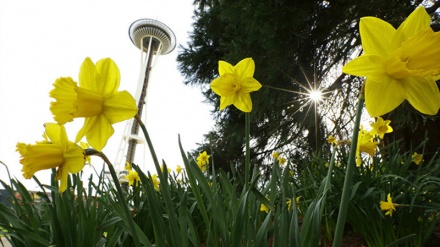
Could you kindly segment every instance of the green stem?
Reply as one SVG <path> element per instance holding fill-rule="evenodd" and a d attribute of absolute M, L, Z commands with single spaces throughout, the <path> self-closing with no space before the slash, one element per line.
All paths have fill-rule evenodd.
<path fill-rule="evenodd" d="M 108 167 L 116 188 L 119 201 L 122 206 L 125 213 L 130 230 L 132 234 L 133 240 L 136 247 L 141 247 L 139 239 L 137 235 L 134 223 L 126 201 L 121 187 L 115 170 L 112 164 L 106 156 L 106 155 L 101 152 L 98 151 L 93 149 L 85 149 L 85 153 L 87 156 L 94 155 L 99 157 L 102 158 L 107 165 Z"/>
<path fill-rule="evenodd" d="M 245 115 L 245 140 L 246 144 L 245 169 L 245 187 L 246 191 L 249 187 L 250 179 L 250 113 L 246 112 Z"/>
<path fill-rule="evenodd" d="M 326 183 L 325 181 L 324 192 L 323 190 L 324 194 L 325 192 L 323 201 L 325 202 L 326 200 L 327 191 L 330 189 L 332 173 L 335 161 L 335 158 L 337 150 L 337 146 L 335 145 L 334 145 L 328 169 Z"/>
<path fill-rule="evenodd" d="M 135 118 L 142 130 L 144 134 L 144 136 L 147 142 L 147 144 L 150 150 L 150 153 L 151 155 L 157 171 L 158 176 L 159 174 L 159 179 L 166 179 L 161 175 L 163 174 L 161 171 L 158 159 L 153 147 L 153 145 L 150 138 L 147 130 L 144 124 L 138 115 L 137 115 L 133 118 Z"/>
<path fill-rule="evenodd" d="M 168 211 L 167 213 L 170 220 L 170 226 L 172 230 L 170 240 L 169 238 L 170 246 L 177 246 L 182 240 L 178 230 L 179 228 L 176 220 L 173 220 L 178 218 L 174 210 L 174 206 L 172 202 L 169 186 L 168 179 L 168 175 L 166 171 L 165 162 L 164 162 L 163 173 L 162 171 L 156 154 L 154 150 L 153 145 L 145 125 L 142 121 L 138 115 L 133 118 L 135 118 L 142 130 L 144 134 L 145 139 L 148 145 L 153 161 L 155 165 L 158 176 L 161 183 L 159 188 L 165 201 L 166 207 Z M 179 141 L 180 144 L 180 138 Z"/>
<path fill-rule="evenodd" d="M 359 97 L 359 98 L 353 132 L 352 141 L 350 149 L 349 157 L 344 183 L 337 222 L 336 226 L 334 239 L 333 242 L 333 246 L 337 247 L 341 245 L 341 242 L 345 224 L 346 220 L 347 210 L 350 199 L 350 197 L 352 186 L 352 179 L 355 166 L 355 161 L 359 130 L 364 101 L 362 92 Z"/>

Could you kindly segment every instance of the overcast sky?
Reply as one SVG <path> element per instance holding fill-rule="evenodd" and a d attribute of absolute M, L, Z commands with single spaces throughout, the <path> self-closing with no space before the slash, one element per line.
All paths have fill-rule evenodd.
<path fill-rule="evenodd" d="M 54 122 L 49 109 L 51 99 L 48 95 L 56 78 L 70 76 L 77 82 L 80 65 L 87 56 L 95 62 L 102 58 L 111 57 L 119 67 L 121 74 L 120 90 L 126 90 L 135 95 L 140 71 L 140 51 L 131 42 L 128 36 L 128 29 L 131 23 L 140 18 L 151 18 L 161 21 L 172 29 L 176 36 L 177 44 L 186 44 L 191 29 L 193 9 L 192 0 L 154 0 L 133 1 L 99 0 L 63 1 L 59 0 L 25 1 L 20 0 L 12 1 L 0 0 L 0 161 L 7 164 L 12 174 L 31 189 L 35 189 L 35 184 L 24 180 L 21 173 L 20 155 L 14 150 L 17 142 L 33 143 L 42 140 L 44 122 Z M 210 130 L 213 124 L 210 114 L 211 106 L 202 103 L 203 99 L 199 88 L 193 88 L 184 85 L 176 63 L 178 47 L 172 53 L 160 57 L 151 75 L 147 102 L 147 127 L 160 160 L 164 159 L 171 168 L 182 164 L 178 147 L 177 136 L 180 132 L 184 148 L 188 151 L 196 147 L 195 143 L 202 141 L 202 135 Z M 122 138 L 122 133 L 126 123 L 115 124 L 116 131 L 103 151 L 113 161 Z M 74 140 L 76 133 L 82 127 L 83 119 L 77 119 L 66 125 L 70 140 Z M 50 183 L 48 172 L 35 173 L 42 183 Z M 7 179 L 4 168 L 0 166 L 0 179 Z M 146 163 L 146 170 L 154 167 L 150 159 Z M 98 168 L 101 161 L 94 159 L 92 163 Z"/>

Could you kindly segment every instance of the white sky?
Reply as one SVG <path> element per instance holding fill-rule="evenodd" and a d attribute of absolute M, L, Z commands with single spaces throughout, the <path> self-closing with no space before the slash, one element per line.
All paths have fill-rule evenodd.
<path fill-rule="evenodd" d="M 12 174 L 31 189 L 35 189 L 35 184 L 29 180 L 22 179 L 20 157 L 14 148 L 17 142 L 31 143 L 42 140 L 43 124 L 47 122 L 54 122 L 48 106 L 51 99 L 48 95 L 56 78 L 69 76 L 77 81 L 79 68 L 84 58 L 88 56 L 95 62 L 102 58 L 111 57 L 119 67 L 121 74 L 121 84 L 119 90 L 126 90 L 135 96 L 140 70 L 140 51 L 131 42 L 128 36 L 128 29 L 131 23 L 140 18 L 151 18 L 162 22 L 171 28 L 176 36 L 177 44 L 186 44 L 188 35 L 191 29 L 193 9 L 192 0 L 145 0 L 141 1 L 91 0 L 70 1 L 62 0 L 18 0 L 12 1 L 0 0 L 0 160 L 7 164 Z M 160 57 L 150 77 L 147 104 L 147 127 L 159 158 L 165 160 L 169 167 L 173 168 L 178 164 L 183 165 L 178 147 L 177 136 L 180 132 L 184 149 L 188 152 L 196 147 L 196 143 L 202 141 L 202 135 L 210 130 L 213 124 L 209 111 L 212 107 L 202 103 L 203 99 L 199 88 L 191 88 L 183 84 L 183 79 L 177 69 L 176 59 L 178 47 L 172 53 Z M 123 134 L 124 122 L 114 125 L 116 131 L 103 151 L 113 162 Z M 74 123 L 66 124 L 70 140 L 74 140 L 76 134 L 82 125 L 83 119 L 75 119 Z M 37 176 L 42 183 L 50 184 L 49 172 L 38 172 Z M 0 179 L 7 180 L 5 169 L 0 166 Z M 91 162 L 99 169 L 102 162 L 95 159 Z M 146 163 L 147 169 L 153 169 L 152 161 L 148 159 Z"/>

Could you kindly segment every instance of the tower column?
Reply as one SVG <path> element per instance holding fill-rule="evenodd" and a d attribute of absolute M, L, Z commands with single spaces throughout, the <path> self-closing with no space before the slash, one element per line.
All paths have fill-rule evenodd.
<path fill-rule="evenodd" d="M 142 111 L 147 100 L 147 93 L 150 75 L 151 72 L 159 56 L 168 54 L 174 50 L 176 45 L 176 39 L 174 34 L 170 28 L 164 24 L 156 20 L 150 19 L 139 19 L 131 24 L 129 31 L 129 36 L 134 45 L 141 50 L 141 55 L 146 54 L 144 61 L 141 61 L 141 71 L 144 70 L 144 74 L 140 76 L 138 83 L 138 88 L 136 93 L 136 97 L 138 109 L 138 116 L 140 117 L 146 113 Z M 132 121 L 128 121 L 124 133 L 116 158 L 116 169 L 119 174 L 120 182 L 124 182 L 126 172 L 124 169 L 126 162 L 133 163 L 135 158 L 136 147 L 144 138 L 138 137 L 139 129 L 139 123 L 134 120 Z"/>

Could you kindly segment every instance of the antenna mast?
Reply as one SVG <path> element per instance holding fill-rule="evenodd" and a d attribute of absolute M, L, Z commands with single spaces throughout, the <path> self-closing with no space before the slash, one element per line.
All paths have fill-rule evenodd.
<path fill-rule="evenodd" d="M 143 111 L 143 109 L 146 104 L 146 100 L 150 74 L 152 69 L 157 61 L 160 55 L 166 55 L 173 51 L 176 45 L 176 39 L 174 34 L 170 28 L 161 22 L 151 19 L 144 18 L 146 19 L 140 19 L 132 23 L 129 28 L 129 36 L 133 44 L 140 49 L 141 55 L 141 72 L 135 97 L 137 101 L 138 111 L 137 115 L 141 118 L 144 114 L 144 122 L 146 122 L 146 115 Z M 123 137 L 116 158 L 117 169 L 121 183 L 126 182 L 125 176 L 127 173 L 124 169 L 126 162 L 133 163 L 137 144 L 144 143 L 144 139 L 138 136 L 139 128 L 139 122 L 132 120 L 127 122 Z"/>

